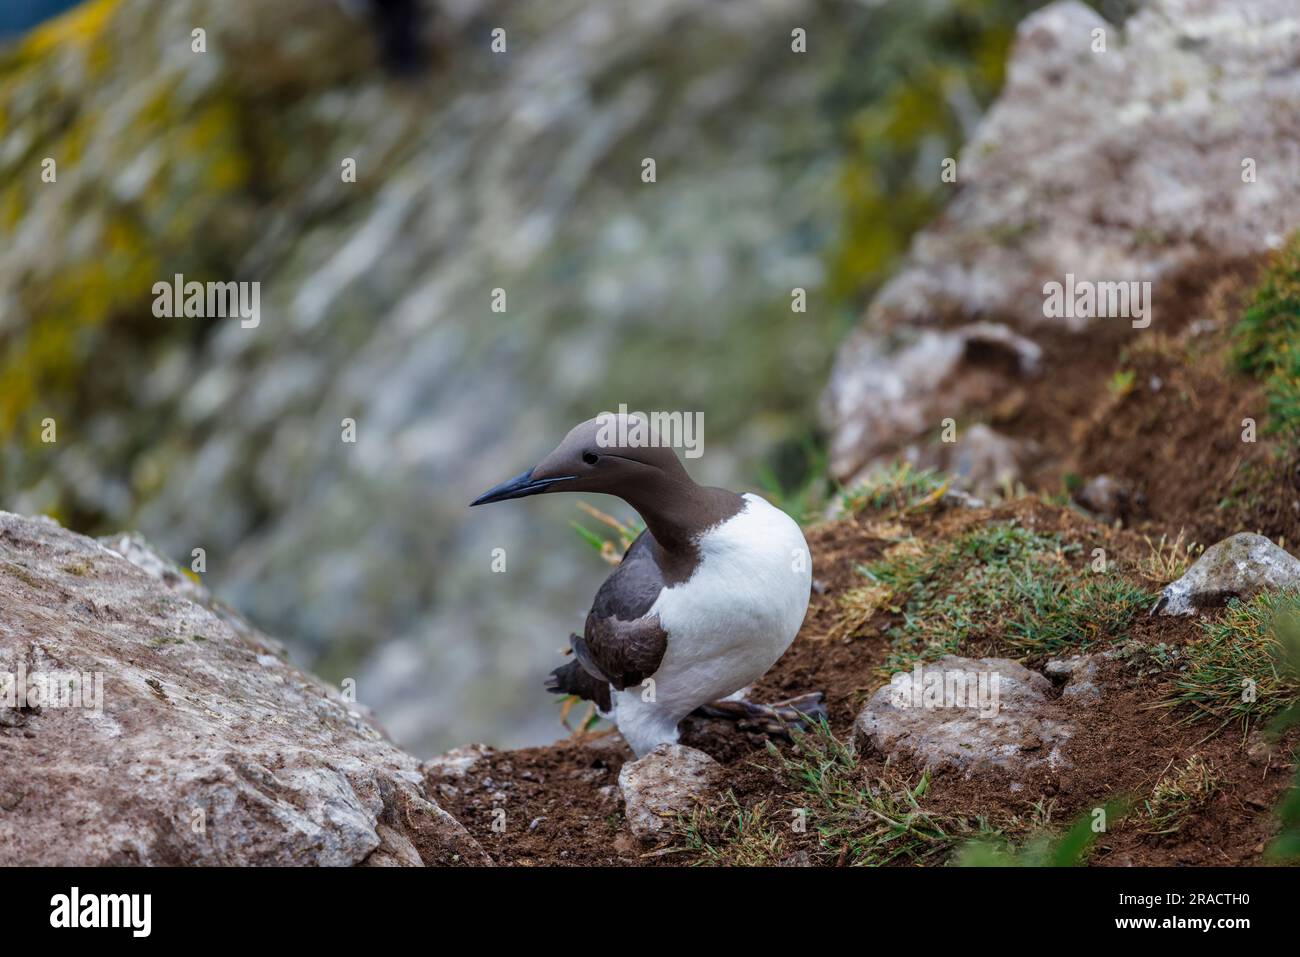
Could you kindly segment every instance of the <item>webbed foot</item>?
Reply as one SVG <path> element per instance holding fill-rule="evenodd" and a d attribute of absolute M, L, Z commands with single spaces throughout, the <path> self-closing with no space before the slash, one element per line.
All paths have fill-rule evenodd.
<path fill-rule="evenodd" d="M 819 721 L 828 718 L 824 695 L 820 692 L 813 692 L 772 704 L 755 703 L 743 700 L 721 700 L 696 708 L 692 715 L 736 721 L 739 729 L 757 731 L 789 739 L 791 729 L 806 730 Z"/>

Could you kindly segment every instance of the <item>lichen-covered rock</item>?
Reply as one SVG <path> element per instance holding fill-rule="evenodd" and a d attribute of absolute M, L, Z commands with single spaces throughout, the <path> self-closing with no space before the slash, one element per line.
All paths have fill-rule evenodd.
<path fill-rule="evenodd" d="M 1300 561 L 1264 536 L 1252 533 L 1239 533 L 1223 540 L 1206 550 L 1183 576 L 1166 586 L 1152 612 L 1165 615 L 1191 615 L 1202 609 L 1222 605 L 1233 598 L 1248 599 L 1263 589 L 1293 588 L 1300 587 Z"/>
<path fill-rule="evenodd" d="M 872 695 L 854 723 L 854 740 L 860 747 L 887 755 L 903 755 L 928 768 L 946 768 L 968 776 L 997 770 L 1014 778 L 1045 764 L 1051 771 L 1068 766 L 1060 748 L 1072 735 L 1072 726 L 1049 695 L 1051 681 L 1010 659 L 947 657 L 899 675 Z"/>
<path fill-rule="evenodd" d="M 936 415 L 959 416 L 972 402 L 967 394 L 989 369 L 945 360 L 920 369 L 919 355 L 942 358 L 938 342 L 952 343 L 963 324 L 995 317 L 1028 338 L 1084 330 L 1091 323 L 1129 323 L 1129 318 L 1050 318 L 1044 313 L 1045 283 L 1056 281 L 1159 281 L 1275 249 L 1300 220 L 1300 116 L 1293 107 L 1300 95 L 1300 11 L 1291 0 L 1150 0 L 1121 27 L 1109 23 L 1082 2 L 1052 3 L 1022 21 L 1002 94 L 959 157 L 957 189 L 943 215 L 915 238 L 907 263 L 876 297 L 860 330 L 841 348 L 825 398 L 824 410 L 832 430 L 832 471 L 847 480 L 877 457 L 938 426 Z M 1158 297 L 1149 316 L 1156 330 L 1165 320 Z M 1003 382 L 1014 382 L 1022 370 L 1003 365 Z M 1096 30 L 1105 37 L 1105 52 L 1094 51 Z"/>
<path fill-rule="evenodd" d="M 212 610 L 207 592 L 137 537 L 113 538 L 113 549 L 51 523 L 0 511 L 0 795 L 0 864 L 103 865 L 353 865 L 487 863 L 487 857 L 469 834 L 428 796 L 417 760 L 397 749 L 354 704 L 286 662 L 280 649 L 250 626 L 232 627 L 233 612 Z"/>
<path fill-rule="evenodd" d="M 698 750 L 679 744 L 662 744 L 641 758 L 624 764 L 619 775 L 619 786 L 625 802 L 625 814 L 630 829 L 635 836 L 644 841 L 651 841 L 659 837 L 678 815 L 686 815 L 715 791 L 723 775 L 723 768 L 711 757 Z"/>

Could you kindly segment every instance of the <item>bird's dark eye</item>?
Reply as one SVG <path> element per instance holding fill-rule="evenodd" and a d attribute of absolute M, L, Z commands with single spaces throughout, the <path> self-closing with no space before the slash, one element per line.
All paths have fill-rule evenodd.
<path fill-rule="evenodd" d="M 587 451 L 583 453 L 582 458 L 584 462 L 589 465 L 593 465 L 597 463 L 599 457 L 595 452 Z"/>

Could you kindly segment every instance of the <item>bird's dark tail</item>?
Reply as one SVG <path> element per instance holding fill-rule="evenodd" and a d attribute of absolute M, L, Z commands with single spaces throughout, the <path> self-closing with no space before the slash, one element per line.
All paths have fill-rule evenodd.
<path fill-rule="evenodd" d="M 574 695 L 585 700 L 593 701 L 601 711 L 608 712 L 611 706 L 610 686 L 607 682 L 593 676 L 584 669 L 577 660 L 573 660 L 551 672 L 546 682 L 545 689 L 555 694 Z"/>

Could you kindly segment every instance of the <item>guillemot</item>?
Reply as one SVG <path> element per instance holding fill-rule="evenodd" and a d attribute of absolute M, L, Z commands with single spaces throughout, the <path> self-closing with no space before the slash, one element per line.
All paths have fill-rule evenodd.
<path fill-rule="evenodd" d="M 739 701 L 734 696 L 762 677 L 791 645 L 803 622 L 809 602 L 812 576 L 810 551 L 797 522 L 763 498 L 694 483 L 671 447 L 656 443 L 610 444 L 609 435 L 642 437 L 640 429 L 611 428 L 609 415 L 579 424 L 533 468 L 481 494 L 471 506 L 559 491 L 605 493 L 619 497 L 637 511 L 647 525 L 597 592 L 582 634 L 569 636 L 574 660 L 550 673 L 547 690 L 594 701 L 602 714 L 612 719 L 638 758 L 662 743 L 676 743 L 681 720 L 698 709 L 709 716 L 755 719 L 763 727 L 821 712 L 820 695 L 807 695 L 775 707 Z"/>

